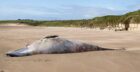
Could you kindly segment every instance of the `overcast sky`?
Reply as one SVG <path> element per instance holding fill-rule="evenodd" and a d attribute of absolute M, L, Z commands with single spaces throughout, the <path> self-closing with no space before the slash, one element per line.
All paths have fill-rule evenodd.
<path fill-rule="evenodd" d="M 0 0 L 0 20 L 12 19 L 32 19 L 41 20 L 39 19 L 46 20 L 51 20 L 74 19 L 85 19 L 92 18 L 97 16 L 112 15 L 118 15 L 123 14 L 127 12 L 134 11 L 140 9 L 140 0 Z"/>

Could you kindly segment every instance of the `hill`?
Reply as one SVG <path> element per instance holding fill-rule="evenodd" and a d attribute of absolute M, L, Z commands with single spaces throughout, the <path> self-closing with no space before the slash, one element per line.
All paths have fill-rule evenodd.
<path fill-rule="evenodd" d="M 103 29 L 107 27 L 109 27 L 113 28 L 119 25 L 120 24 L 126 25 L 125 26 L 125 30 L 128 30 L 130 22 L 131 23 L 138 23 L 136 24 L 140 23 L 140 10 L 138 10 L 136 11 L 130 12 L 123 15 L 109 15 L 100 17 L 96 17 L 92 19 L 75 20 L 60 20 L 48 21 L 44 21 L 34 20 L 26 19 L 10 20 L 0 21 L 0 25 L 2 23 L 23 23 L 34 26 L 57 26 L 72 27 L 83 27 L 98 28 Z"/>

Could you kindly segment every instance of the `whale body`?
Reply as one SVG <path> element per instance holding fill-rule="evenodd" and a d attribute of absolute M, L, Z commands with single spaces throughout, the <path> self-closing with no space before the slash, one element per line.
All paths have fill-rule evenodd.
<path fill-rule="evenodd" d="M 26 56 L 36 54 L 51 54 L 66 53 L 71 53 L 80 52 L 93 51 L 108 50 L 114 50 L 112 49 L 104 48 L 94 45 L 81 42 L 77 41 L 68 40 L 64 38 L 59 37 L 56 35 L 52 35 L 54 36 L 48 36 L 42 39 L 36 41 L 26 46 L 26 48 L 22 48 L 14 51 L 9 51 L 11 52 L 6 53 L 7 56 L 16 57 Z"/>

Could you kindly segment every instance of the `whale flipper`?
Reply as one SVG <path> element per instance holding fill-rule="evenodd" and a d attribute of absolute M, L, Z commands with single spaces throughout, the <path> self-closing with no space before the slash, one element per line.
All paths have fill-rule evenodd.
<path fill-rule="evenodd" d="M 55 38 L 59 36 L 57 35 L 52 35 L 44 37 L 48 39 L 51 38 Z"/>
<path fill-rule="evenodd" d="M 12 57 L 16 57 L 27 56 L 31 54 L 28 52 L 28 48 L 23 48 L 13 51 L 8 52 L 6 55 Z"/>

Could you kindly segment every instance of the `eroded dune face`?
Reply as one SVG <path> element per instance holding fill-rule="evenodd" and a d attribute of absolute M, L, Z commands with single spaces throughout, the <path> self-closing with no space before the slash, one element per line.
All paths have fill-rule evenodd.
<path fill-rule="evenodd" d="M 89 44 L 76 41 L 72 41 L 62 38 L 61 38 L 57 36 L 48 36 L 44 38 L 36 41 L 29 45 L 25 48 L 24 48 L 17 50 L 9 52 L 6 54 L 9 56 L 15 57 L 24 56 L 36 54 L 45 54 L 60 53 L 71 53 L 80 52 L 89 51 L 104 50 L 112 50 L 110 49 L 102 48 L 95 45 L 93 45 Z"/>

